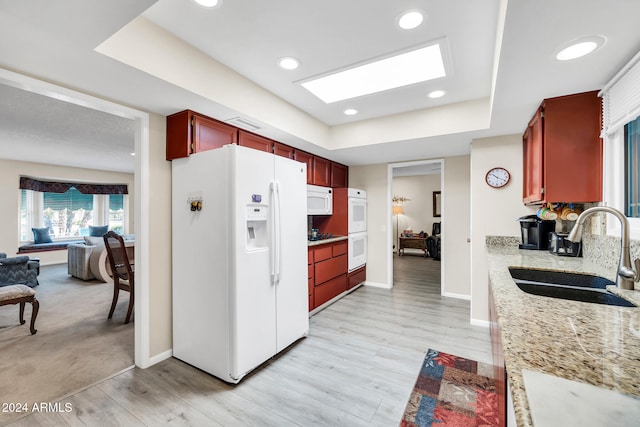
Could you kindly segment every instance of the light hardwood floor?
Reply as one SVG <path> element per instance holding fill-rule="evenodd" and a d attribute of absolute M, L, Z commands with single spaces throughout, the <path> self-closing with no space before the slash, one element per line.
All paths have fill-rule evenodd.
<path fill-rule="evenodd" d="M 238 386 L 229 385 L 178 360 L 171 358 L 145 370 L 132 369 L 80 392 L 61 402 L 71 404 L 71 412 L 37 413 L 16 421 L 15 426 L 90 425 L 113 425 L 270 426 L 397 426 L 428 348 L 491 363 L 489 329 L 469 325 L 469 301 L 440 297 L 440 262 L 422 257 L 408 255 L 394 259 L 395 286 L 392 290 L 362 287 L 311 318 L 309 336 L 246 377 Z"/>

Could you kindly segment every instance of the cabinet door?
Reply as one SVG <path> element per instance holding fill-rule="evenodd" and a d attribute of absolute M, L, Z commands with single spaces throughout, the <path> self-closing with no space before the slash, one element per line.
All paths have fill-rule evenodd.
<path fill-rule="evenodd" d="M 348 167 L 338 163 L 331 162 L 331 187 L 335 188 L 339 188 L 348 187 Z"/>
<path fill-rule="evenodd" d="M 238 135 L 238 130 L 234 127 L 198 114 L 193 114 L 193 121 L 194 147 L 192 152 L 199 152 L 218 148 L 224 145 L 237 143 Z"/>
<path fill-rule="evenodd" d="M 544 199 L 549 202 L 573 202 L 577 203 L 596 202 L 602 200 L 602 142 L 600 138 L 601 112 L 601 101 L 596 91 L 545 100 L 544 109 L 543 146 L 544 164 Z"/>
<path fill-rule="evenodd" d="M 310 154 L 301 150 L 295 150 L 294 159 L 300 162 L 307 164 L 307 184 L 313 184 L 313 155 Z"/>
<path fill-rule="evenodd" d="M 294 159 L 294 151 L 293 147 L 277 142 L 274 142 L 273 153 L 276 155 L 284 157 L 291 159 Z"/>
<path fill-rule="evenodd" d="M 258 135 L 253 134 L 239 129 L 238 145 L 239 145 L 266 152 L 272 153 L 273 147 L 273 141 Z"/>
<path fill-rule="evenodd" d="M 187 110 L 167 116 L 166 122 L 166 160 L 172 160 L 177 158 L 188 157 L 192 152 L 192 128 L 190 122 L 191 112 Z"/>
<path fill-rule="evenodd" d="M 313 184 L 315 185 L 329 187 L 331 186 L 330 167 L 330 161 L 321 157 L 315 156 L 313 158 Z"/>
<path fill-rule="evenodd" d="M 316 307 L 321 305 L 335 297 L 339 295 L 343 292 L 347 290 L 347 274 L 345 273 L 314 287 L 314 302 Z"/>
<path fill-rule="evenodd" d="M 314 276 L 316 285 L 323 283 L 339 275 L 348 273 L 348 256 L 343 255 L 320 262 L 316 262 Z"/>
<path fill-rule="evenodd" d="M 525 204 L 530 203 L 535 203 L 543 200 L 544 185 L 543 180 L 544 165 L 543 160 L 543 134 L 542 107 L 540 107 L 529 123 L 524 135 L 523 136 L 523 200 Z"/>

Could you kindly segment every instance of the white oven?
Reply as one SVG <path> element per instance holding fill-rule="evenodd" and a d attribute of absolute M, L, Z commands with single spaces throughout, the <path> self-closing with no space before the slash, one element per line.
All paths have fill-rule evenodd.
<path fill-rule="evenodd" d="M 367 231 L 367 208 L 366 191 L 352 188 L 348 188 L 348 233 L 357 233 Z"/>
<path fill-rule="evenodd" d="M 348 270 L 352 271 L 366 264 L 367 256 L 367 232 L 360 232 L 358 233 L 350 233 L 348 237 Z"/>

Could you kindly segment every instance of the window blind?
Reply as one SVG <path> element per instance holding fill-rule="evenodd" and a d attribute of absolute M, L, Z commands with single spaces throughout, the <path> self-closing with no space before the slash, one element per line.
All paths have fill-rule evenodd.
<path fill-rule="evenodd" d="M 614 132 L 629 122 L 640 116 L 640 51 L 605 87 L 601 92 L 603 100 L 603 129 L 606 134 Z"/>

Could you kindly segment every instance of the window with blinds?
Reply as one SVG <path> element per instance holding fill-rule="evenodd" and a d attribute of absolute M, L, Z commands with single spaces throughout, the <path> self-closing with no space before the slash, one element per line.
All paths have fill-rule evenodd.
<path fill-rule="evenodd" d="M 607 204 L 622 211 L 630 218 L 640 218 L 640 174 L 638 169 L 640 165 L 640 147 L 639 142 L 640 124 L 640 52 L 629 61 L 600 92 L 603 99 L 603 136 L 605 140 L 605 167 L 608 171 L 605 182 L 607 189 Z M 631 224 L 632 228 L 640 232 L 640 220 L 632 220 Z M 616 227 L 615 222 L 612 228 Z"/>
<path fill-rule="evenodd" d="M 625 174 L 626 178 L 625 187 L 625 204 L 626 210 L 625 214 L 629 217 L 640 218 L 640 124 L 640 117 L 625 125 Z"/>
<path fill-rule="evenodd" d="M 84 194 L 73 187 L 63 193 L 43 192 L 24 189 L 20 189 L 20 242 L 27 242 L 33 240 L 32 228 L 48 227 L 52 240 L 61 240 L 78 238 L 89 235 L 89 226 L 108 225 L 110 229 L 122 234 L 126 232 L 126 203 L 124 194 Z"/>

